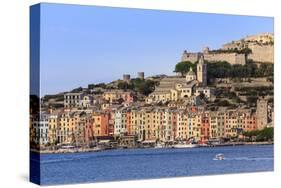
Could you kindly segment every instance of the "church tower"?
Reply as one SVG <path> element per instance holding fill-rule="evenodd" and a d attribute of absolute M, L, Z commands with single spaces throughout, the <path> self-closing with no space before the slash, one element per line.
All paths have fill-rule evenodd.
<path fill-rule="evenodd" d="M 202 55 L 199 60 L 198 64 L 197 65 L 197 79 L 199 82 L 203 87 L 207 86 L 207 64 L 204 63 L 204 59 L 203 55 Z"/>

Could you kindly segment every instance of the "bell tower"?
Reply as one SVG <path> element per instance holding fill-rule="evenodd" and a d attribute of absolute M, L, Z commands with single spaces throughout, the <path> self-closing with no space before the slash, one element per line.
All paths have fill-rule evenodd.
<path fill-rule="evenodd" d="M 203 87 L 207 86 L 207 64 L 204 63 L 204 58 L 202 54 L 197 65 L 197 79 L 199 82 Z"/>

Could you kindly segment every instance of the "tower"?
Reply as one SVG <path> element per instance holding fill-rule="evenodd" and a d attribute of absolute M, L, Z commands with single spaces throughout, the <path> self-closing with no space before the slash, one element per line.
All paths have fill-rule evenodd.
<path fill-rule="evenodd" d="M 202 55 L 199 60 L 198 64 L 197 65 L 197 79 L 199 82 L 203 87 L 206 86 L 207 86 L 207 64 L 204 63 L 204 59 L 203 55 Z"/>
<path fill-rule="evenodd" d="M 182 55 L 181 60 L 182 62 L 187 61 L 189 56 L 186 50 L 185 49 Z"/>
<path fill-rule="evenodd" d="M 138 72 L 138 78 L 142 80 L 144 79 L 144 72 Z"/>
<path fill-rule="evenodd" d="M 260 130 L 266 127 L 268 122 L 267 116 L 268 114 L 268 110 L 267 106 L 268 104 L 266 99 L 262 98 L 263 99 L 258 99 L 257 102 L 256 115 L 257 121 L 256 119 L 257 124 L 257 128 Z"/>
<path fill-rule="evenodd" d="M 130 81 L 130 74 L 123 74 L 123 81 L 128 82 Z"/>

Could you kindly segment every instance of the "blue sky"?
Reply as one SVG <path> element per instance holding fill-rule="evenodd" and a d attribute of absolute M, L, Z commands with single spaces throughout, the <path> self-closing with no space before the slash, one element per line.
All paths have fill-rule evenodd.
<path fill-rule="evenodd" d="M 273 18 L 249 16 L 237 16 L 214 14 L 209 14 L 169 11 L 134 9 L 101 7 L 57 4 L 41 4 L 41 49 L 40 53 L 41 71 L 41 95 L 59 93 L 57 92 L 67 91 L 80 86 L 85 87 L 90 83 L 109 82 L 122 77 L 123 73 L 131 74 L 131 77 L 135 77 L 137 72 L 141 71 L 145 72 L 145 76 L 160 74 L 173 74 L 173 70 L 175 65 L 179 60 L 184 49 L 195 52 L 201 51 L 203 47 L 208 46 L 212 49 L 219 48 L 224 43 L 244 37 L 248 35 L 264 32 L 273 32 Z"/>

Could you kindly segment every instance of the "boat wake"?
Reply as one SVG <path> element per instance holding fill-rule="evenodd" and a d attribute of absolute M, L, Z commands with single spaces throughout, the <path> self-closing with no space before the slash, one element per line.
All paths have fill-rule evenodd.
<path fill-rule="evenodd" d="M 227 157 L 223 159 L 226 161 L 231 161 L 235 160 L 240 161 L 261 161 L 268 160 L 272 160 L 275 158 L 271 157 L 244 157 L 228 158 Z M 215 158 L 212 160 L 220 160 L 216 158 Z"/>

